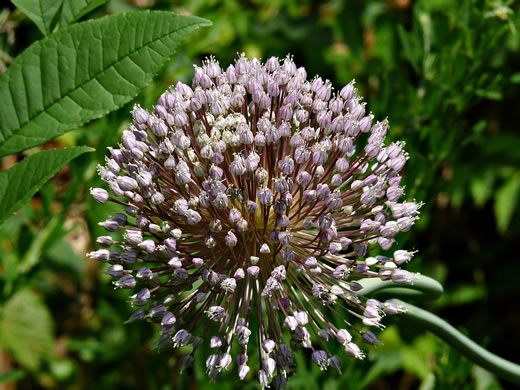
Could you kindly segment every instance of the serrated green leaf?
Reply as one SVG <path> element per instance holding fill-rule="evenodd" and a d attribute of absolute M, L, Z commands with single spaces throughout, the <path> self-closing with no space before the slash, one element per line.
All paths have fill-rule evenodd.
<path fill-rule="evenodd" d="M 50 35 L 52 22 L 62 4 L 63 0 L 11 0 L 14 5 L 18 8 L 39 28 L 43 35 Z"/>
<path fill-rule="evenodd" d="M 29 289 L 25 289 L 19 291 L 8 300 L 1 313 L 0 324 L 0 342 L 4 348 L 11 352 L 17 362 L 31 370 L 36 370 L 44 360 L 51 356 L 54 342 L 53 331 L 53 325 L 50 313 L 48 309 L 37 295 Z"/>
<path fill-rule="evenodd" d="M 39 188 L 53 176 L 68 162 L 74 158 L 86 152 L 95 150 L 91 148 L 83 146 L 44 151 L 26 158 L 11 168 L 0 173 L 0 225 L 25 202 L 33 196 Z"/>
<path fill-rule="evenodd" d="M 517 201 L 520 190 L 520 177 L 516 176 L 513 176 L 502 186 L 497 190 L 495 198 L 494 208 L 496 221 L 499 231 L 506 232 L 517 205 Z"/>
<path fill-rule="evenodd" d="M 87 14 L 95 9 L 108 2 L 108 0 L 64 0 L 63 3 L 60 20 L 60 27 L 64 27 L 69 24 L 79 19 L 83 16 Z"/>
<path fill-rule="evenodd" d="M 0 156 L 21 151 L 40 144 L 116 109 L 134 98 L 142 87 L 147 85 L 188 34 L 201 26 L 210 24 L 205 19 L 189 16 L 180 16 L 164 11 L 138 11 L 125 14 L 112 15 L 75 24 L 57 32 L 42 40 L 35 43 L 17 57 L 0 79 Z"/>

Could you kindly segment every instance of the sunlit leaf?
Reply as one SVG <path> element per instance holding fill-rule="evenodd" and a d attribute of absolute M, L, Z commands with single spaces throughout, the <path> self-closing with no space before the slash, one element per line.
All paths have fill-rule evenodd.
<path fill-rule="evenodd" d="M 108 16 L 72 25 L 32 45 L 17 57 L 0 79 L 0 156 L 18 152 L 40 144 L 116 109 L 134 98 L 141 88 L 147 85 L 188 34 L 199 27 L 210 23 L 206 20 L 190 16 L 181 16 L 162 11 L 146 12 L 142 11 Z"/>

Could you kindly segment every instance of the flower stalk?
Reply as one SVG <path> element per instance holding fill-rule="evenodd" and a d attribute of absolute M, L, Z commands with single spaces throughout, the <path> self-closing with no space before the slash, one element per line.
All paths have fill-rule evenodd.
<path fill-rule="evenodd" d="M 520 384 L 520 365 L 497 356 L 479 345 L 463 334 L 446 321 L 432 313 L 407 302 L 395 299 L 396 303 L 407 311 L 401 318 L 432 332 L 446 343 L 476 364 L 504 379 L 516 384 Z M 360 280 L 360 283 L 364 286 L 359 292 L 366 296 L 390 295 L 395 298 L 409 299 L 409 297 L 433 300 L 439 298 L 443 291 L 442 285 L 434 279 L 421 275 L 413 284 L 407 285 L 397 284 L 391 281 L 384 281 L 373 279 Z"/>

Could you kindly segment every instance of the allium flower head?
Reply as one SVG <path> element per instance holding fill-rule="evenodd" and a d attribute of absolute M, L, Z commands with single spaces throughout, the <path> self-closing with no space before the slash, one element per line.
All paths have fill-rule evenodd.
<path fill-rule="evenodd" d="M 329 353 L 331 342 L 342 345 L 347 355 L 362 359 L 365 355 L 358 343 L 375 344 L 380 343 L 370 328 L 383 328 L 381 317 L 403 311 L 394 301 L 382 302 L 359 295 L 361 278 L 376 278 L 411 284 L 416 276 L 398 267 L 413 257 L 413 252 L 398 250 L 383 257 L 373 251 L 392 249 L 397 232 L 408 231 L 418 217 L 419 204 L 412 201 L 398 202 L 404 193 L 399 174 L 408 158 L 402 142 L 384 144 L 389 122 L 373 122 L 373 114 L 368 114 L 353 82 L 335 92 L 330 82 L 317 77 L 308 82 L 306 69 L 297 67 L 290 56 L 281 61 L 272 56 L 265 64 L 242 55 L 224 71 L 212 57 L 195 70 L 192 86 L 179 83 L 160 96 L 152 114 L 135 105 L 132 124 L 123 133 L 120 148 L 110 148 L 105 167 L 99 167 L 99 174 L 113 195 L 98 187 L 90 192 L 99 203 L 116 202 L 126 211 L 100 223 L 109 232 L 120 232 L 122 238 L 99 237 L 97 241 L 102 248 L 88 255 L 110 265 L 106 272 L 115 278 L 115 287 L 135 290 L 129 301 L 136 309 L 130 320 L 144 319 L 161 324 L 160 347 L 192 345 L 192 351 L 182 362 L 187 367 L 201 343 L 207 343 L 215 352 L 205 357 L 208 375 L 213 378 L 234 365 L 241 380 L 255 373 L 262 386 L 285 387 L 288 373 L 294 369 L 293 350 L 307 348 L 309 358 L 322 369 L 340 369 L 339 358 Z M 248 354 L 259 353 L 260 367 L 248 367 Z M 254 338 L 259 348 L 249 345 Z"/>

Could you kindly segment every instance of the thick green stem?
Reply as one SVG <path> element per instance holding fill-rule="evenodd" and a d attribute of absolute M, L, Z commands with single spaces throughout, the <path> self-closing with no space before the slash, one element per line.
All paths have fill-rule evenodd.
<path fill-rule="evenodd" d="M 429 330 L 476 364 L 494 373 L 498 376 L 517 384 L 520 384 L 520 365 L 514 363 L 504 359 L 488 351 L 464 335 L 446 321 L 435 315 L 411 304 L 399 301 L 408 311 L 403 317 Z"/>
<path fill-rule="evenodd" d="M 407 298 L 419 298 L 431 300 L 439 298 L 443 292 L 443 287 L 439 282 L 432 278 L 426 276 L 420 275 L 418 279 L 412 284 L 398 284 L 391 281 L 384 281 L 374 278 L 370 278 L 359 280 L 363 287 L 358 293 L 359 294 L 365 296 L 383 295 L 393 297 L 406 299 Z"/>
<path fill-rule="evenodd" d="M 520 385 L 520 365 L 514 363 L 504 359 L 488 351 L 464 335 L 444 320 L 433 314 L 411 304 L 399 301 L 408 312 L 403 315 L 404 319 L 415 323 L 432 332 L 462 354 L 475 363 L 504 379 Z M 365 279 L 360 281 L 364 288 L 358 292 L 364 296 L 377 295 L 391 295 L 395 298 L 406 298 L 417 297 L 435 299 L 439 297 L 443 291 L 442 287 L 436 280 L 421 275 L 418 280 L 410 285 L 397 284 L 390 281 L 381 281 L 373 279 Z"/>

